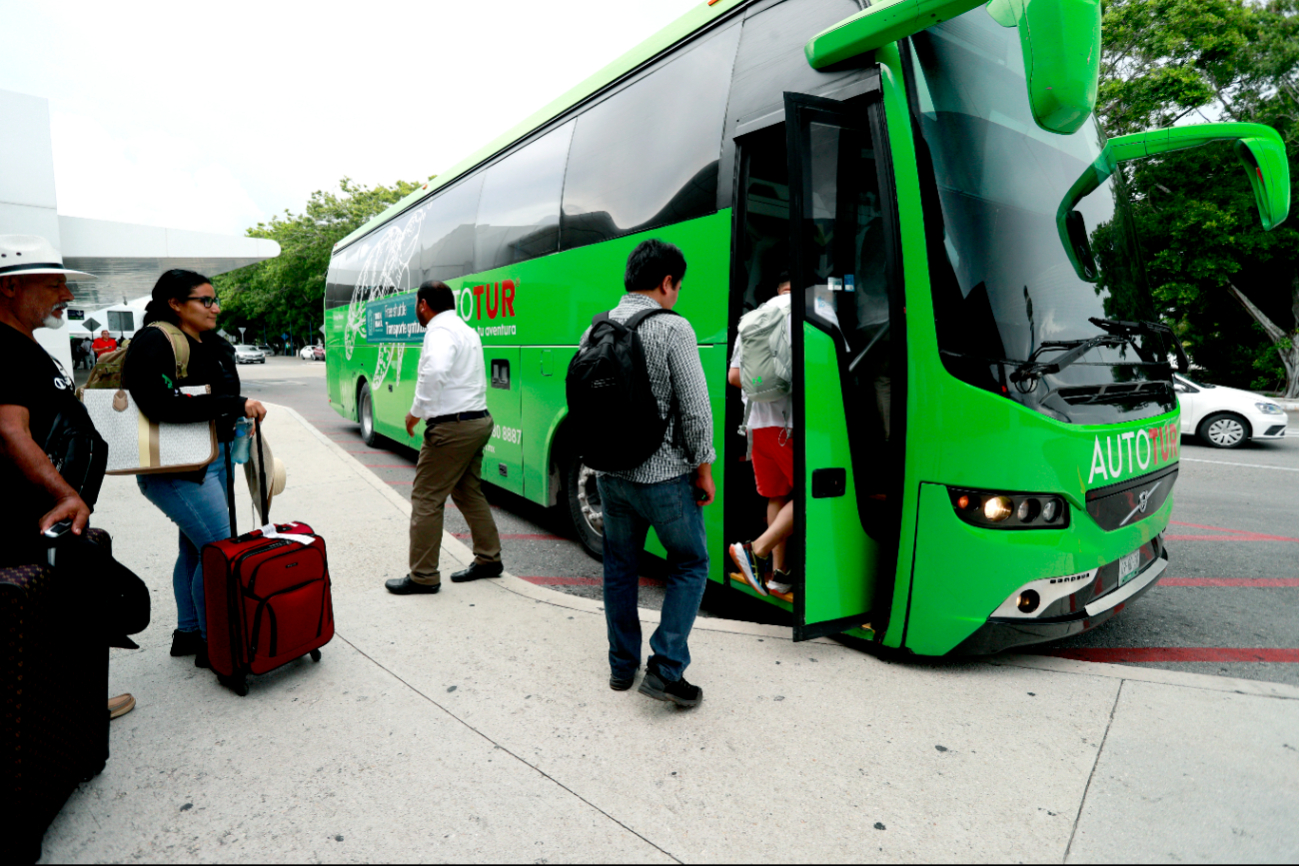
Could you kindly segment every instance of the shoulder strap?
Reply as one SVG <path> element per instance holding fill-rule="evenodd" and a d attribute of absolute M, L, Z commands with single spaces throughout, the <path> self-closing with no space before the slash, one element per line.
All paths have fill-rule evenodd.
<path fill-rule="evenodd" d="M 188 338 L 179 327 L 171 323 L 163 321 L 156 321 L 149 326 L 157 328 L 166 334 L 171 342 L 175 358 L 177 385 L 182 380 L 188 378 L 188 363 L 190 359 L 190 348 Z"/>
<path fill-rule="evenodd" d="M 676 316 L 680 314 L 662 307 L 657 307 L 659 308 L 643 310 L 636 313 L 625 322 L 625 326 L 630 330 L 634 330 L 645 320 L 656 315 L 663 314 Z"/>

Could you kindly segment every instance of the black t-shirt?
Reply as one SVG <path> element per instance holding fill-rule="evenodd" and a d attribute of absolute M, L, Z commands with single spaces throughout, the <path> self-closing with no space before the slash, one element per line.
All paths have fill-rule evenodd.
<path fill-rule="evenodd" d="M 58 363 L 35 341 L 8 325 L 0 322 L 0 353 L 11 373 L 0 377 L 0 405 L 18 405 L 28 409 L 31 435 L 38 447 L 44 448 L 55 417 L 62 411 L 78 412 L 80 408 L 75 396 L 73 381 Z M 42 489 L 34 489 L 12 461 L 0 457 L 0 547 L 13 538 L 36 537 L 38 519 L 53 506 L 54 500 Z"/>

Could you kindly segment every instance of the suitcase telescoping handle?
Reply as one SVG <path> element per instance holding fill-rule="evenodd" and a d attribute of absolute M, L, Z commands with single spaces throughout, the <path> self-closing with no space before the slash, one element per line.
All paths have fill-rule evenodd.
<path fill-rule="evenodd" d="M 267 486 L 266 467 L 260 432 L 260 422 L 254 419 L 254 434 L 257 451 L 257 459 L 259 475 L 259 492 L 262 500 L 260 513 L 264 527 L 271 524 L 269 514 L 270 492 Z"/>
<path fill-rule="evenodd" d="M 254 420 L 253 434 L 256 442 L 259 477 L 259 492 L 261 496 L 261 514 L 263 525 L 270 525 L 269 508 L 270 497 L 266 482 L 265 462 L 260 435 L 260 422 Z M 230 450 L 233 443 L 225 443 L 224 452 L 226 475 L 226 493 L 228 505 L 230 529 L 229 538 L 234 539 L 238 537 L 236 514 L 234 499 L 234 482 Z"/>
<path fill-rule="evenodd" d="M 231 455 L 230 451 L 233 443 L 223 443 L 222 448 L 224 455 L 226 475 L 226 495 L 228 504 L 230 540 L 237 537 L 236 510 L 234 500 L 234 484 Z"/>

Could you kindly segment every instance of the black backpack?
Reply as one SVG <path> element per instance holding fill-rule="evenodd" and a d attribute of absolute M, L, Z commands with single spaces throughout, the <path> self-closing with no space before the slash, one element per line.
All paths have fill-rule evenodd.
<path fill-rule="evenodd" d="M 604 313 L 594 317 L 587 345 L 576 354 L 569 365 L 566 381 L 569 429 L 573 431 L 576 453 L 588 467 L 601 471 L 622 471 L 637 468 L 659 450 L 670 418 L 660 418 L 658 404 L 652 390 L 641 342 L 635 330 L 645 319 L 658 314 L 677 314 L 662 308 L 637 312 L 624 325 Z"/>

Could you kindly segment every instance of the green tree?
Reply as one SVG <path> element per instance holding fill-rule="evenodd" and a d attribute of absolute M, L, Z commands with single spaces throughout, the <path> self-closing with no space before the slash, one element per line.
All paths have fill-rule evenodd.
<path fill-rule="evenodd" d="M 391 187 L 358 185 L 345 176 L 339 183 L 340 192 L 314 191 L 301 215 L 289 212 L 247 230 L 246 236 L 274 240 L 281 246 L 280 256 L 219 276 L 214 281 L 223 302 L 219 326 L 232 333 L 246 326 L 249 338 L 266 336 L 274 339 L 287 332 L 295 343 L 315 342 L 323 322 L 326 277 L 334 244 L 373 217 L 421 186 L 401 180 Z"/>
<path fill-rule="evenodd" d="M 1134 212 L 1149 281 L 1158 305 L 1176 323 L 1190 354 L 1216 380 L 1261 388 L 1283 387 L 1286 397 L 1299 397 L 1299 231 L 1293 218 L 1272 232 L 1263 232 L 1248 183 L 1230 145 L 1218 144 L 1127 164 L 1122 170 L 1136 201 Z M 1279 130 L 1293 162 L 1299 151 L 1299 0 L 1110 0 L 1105 4 L 1100 96 L 1096 113 L 1109 136 L 1190 122 L 1227 121 L 1264 123 Z"/>

